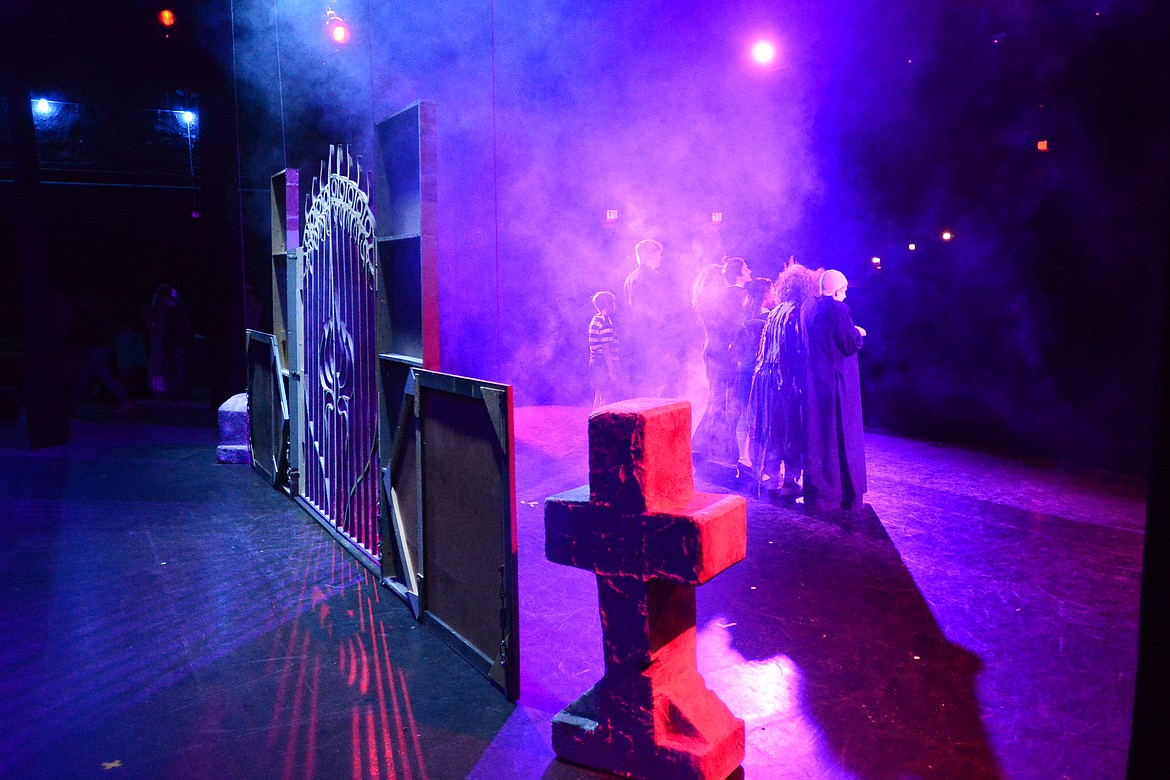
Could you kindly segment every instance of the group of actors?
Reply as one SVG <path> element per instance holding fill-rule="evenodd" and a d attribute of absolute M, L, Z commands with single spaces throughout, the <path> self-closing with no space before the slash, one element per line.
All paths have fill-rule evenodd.
<path fill-rule="evenodd" d="M 802 495 L 806 510 L 860 509 L 867 488 L 857 352 L 862 348 L 866 330 L 854 324 L 845 301 L 849 280 L 837 269 L 810 269 L 791 258 L 776 279 L 754 278 L 744 258 L 731 257 L 702 268 L 692 284 L 689 310 L 703 328 L 702 356 L 708 389 L 707 405 L 692 438 L 694 457 L 735 468 L 739 476 L 751 475 L 757 483 L 790 500 Z M 679 346 L 687 315 L 673 302 L 672 289 L 660 270 L 664 247 L 655 239 L 644 239 L 635 246 L 636 269 L 625 279 L 620 300 L 610 291 L 599 291 L 592 297 L 596 312 L 589 324 L 589 366 L 594 408 L 631 395 L 673 397 L 679 394 L 685 368 Z"/>

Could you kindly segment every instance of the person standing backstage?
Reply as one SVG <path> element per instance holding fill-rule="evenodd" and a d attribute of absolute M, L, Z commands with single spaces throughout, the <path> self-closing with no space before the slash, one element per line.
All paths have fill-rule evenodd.
<path fill-rule="evenodd" d="M 814 511 L 860 508 L 867 488 L 859 372 L 857 354 L 862 347 L 866 331 L 854 324 L 845 300 L 849 280 L 839 270 L 829 269 L 821 273 L 818 297 L 806 302 L 802 310 L 803 339 L 807 361 L 805 391 L 806 427 L 806 455 L 803 489 L 805 508 Z"/>

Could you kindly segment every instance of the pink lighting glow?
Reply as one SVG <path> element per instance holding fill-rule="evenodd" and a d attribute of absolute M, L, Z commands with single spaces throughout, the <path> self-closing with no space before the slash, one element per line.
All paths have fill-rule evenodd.
<path fill-rule="evenodd" d="M 776 47 L 770 42 L 765 40 L 761 40 L 754 43 L 751 50 L 753 59 L 760 65 L 767 65 L 772 63 L 776 56 Z"/>

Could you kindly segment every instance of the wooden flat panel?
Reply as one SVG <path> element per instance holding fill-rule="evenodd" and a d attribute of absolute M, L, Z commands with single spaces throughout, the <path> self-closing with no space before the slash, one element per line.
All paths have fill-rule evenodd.
<path fill-rule="evenodd" d="M 246 358 L 248 386 L 249 441 L 253 465 L 272 485 L 281 485 L 287 481 L 287 441 L 289 422 L 283 372 L 274 337 L 270 334 L 248 330 L 247 335 Z"/>
<path fill-rule="evenodd" d="M 436 128 L 434 103 L 423 101 L 410 106 L 377 124 L 375 130 L 380 168 L 377 207 L 377 230 L 386 315 L 379 328 L 379 351 L 420 357 L 426 369 L 438 370 L 440 363 L 439 285 L 438 277 Z"/>
<path fill-rule="evenodd" d="M 422 483 L 423 549 L 421 595 L 425 616 L 434 620 L 447 640 L 513 699 L 519 694 L 518 602 L 516 588 L 515 500 L 510 387 L 426 371 L 417 371 Z"/>
<path fill-rule="evenodd" d="M 391 461 L 384 478 L 384 486 L 389 512 L 383 525 L 383 533 L 389 536 L 383 542 L 383 552 L 388 551 L 393 556 L 391 560 L 383 560 L 382 573 L 407 601 L 418 618 L 421 610 L 422 538 L 421 488 L 418 456 L 420 440 L 417 431 L 414 395 L 407 394 L 402 405 L 398 440 Z"/>

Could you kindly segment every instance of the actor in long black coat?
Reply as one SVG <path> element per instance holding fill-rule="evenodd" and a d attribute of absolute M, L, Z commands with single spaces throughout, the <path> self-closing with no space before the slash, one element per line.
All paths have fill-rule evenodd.
<path fill-rule="evenodd" d="M 735 431 L 738 412 L 735 395 L 737 366 L 733 349 L 734 338 L 745 318 L 744 307 L 747 293 L 742 286 L 751 279 L 751 270 L 741 258 L 733 258 L 724 262 L 721 273 L 724 283 L 702 297 L 710 300 L 706 304 L 696 296 L 696 306 L 703 324 L 705 335 L 703 358 L 708 384 L 708 403 L 693 435 L 692 443 L 694 455 L 732 467 L 738 462 L 739 452 Z"/>
<path fill-rule="evenodd" d="M 816 510 L 840 508 L 849 509 L 858 508 L 867 489 L 861 400 L 857 353 L 861 349 L 865 332 L 854 324 L 844 300 L 847 281 L 839 271 L 829 270 L 821 275 L 821 295 L 805 304 L 802 310 L 803 337 L 806 349 L 807 380 L 805 386 L 806 454 L 803 489 L 806 507 Z"/>

